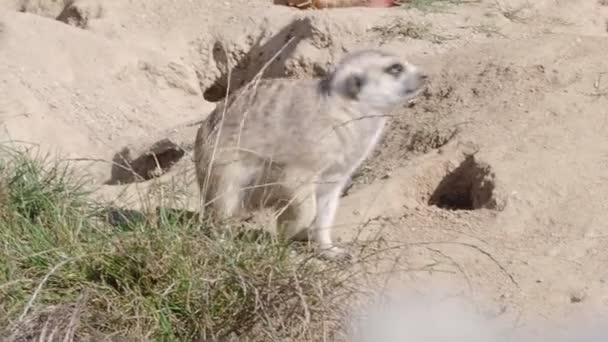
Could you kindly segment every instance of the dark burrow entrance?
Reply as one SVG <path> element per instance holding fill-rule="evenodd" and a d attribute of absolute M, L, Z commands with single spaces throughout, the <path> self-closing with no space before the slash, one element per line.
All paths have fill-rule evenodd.
<path fill-rule="evenodd" d="M 136 155 L 128 148 L 124 148 L 114 156 L 111 171 L 111 177 L 105 184 L 112 185 L 125 184 L 144 181 L 157 177 L 165 173 L 185 155 L 185 150 L 180 146 L 168 139 L 161 139 L 153 144 L 151 147 Z"/>
<path fill-rule="evenodd" d="M 495 176 L 491 168 L 488 164 L 477 162 L 473 156 L 468 156 L 458 167 L 444 177 L 433 192 L 428 202 L 429 205 L 433 205 L 443 209 L 456 210 L 473 210 L 482 208 L 497 209 L 497 202 L 494 196 L 495 180 Z"/>

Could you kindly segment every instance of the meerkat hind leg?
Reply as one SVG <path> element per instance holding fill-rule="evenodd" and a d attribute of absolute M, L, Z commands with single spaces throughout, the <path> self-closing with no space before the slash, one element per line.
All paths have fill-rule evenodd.
<path fill-rule="evenodd" d="M 277 226 L 279 234 L 290 240 L 302 240 L 302 232 L 306 232 L 313 223 L 316 215 L 316 200 L 314 194 L 311 190 L 312 186 L 306 186 L 305 188 L 295 192 L 292 198 L 287 200 L 288 201 L 283 208 L 278 208 L 281 212 L 277 218 Z"/>
<path fill-rule="evenodd" d="M 281 201 L 277 203 L 279 214 L 277 218 L 277 229 L 278 233 L 289 240 L 302 240 L 303 234 L 306 233 L 315 220 L 317 208 L 315 192 L 316 183 L 309 173 L 296 169 L 289 169 L 284 172 L 282 179 L 282 186 L 283 190 L 280 195 Z"/>
<path fill-rule="evenodd" d="M 218 183 L 211 187 L 213 190 L 208 197 L 219 218 L 224 219 L 233 218 L 240 215 L 242 211 L 244 203 L 243 202 L 247 189 L 246 189 L 251 180 L 251 174 L 244 165 L 238 162 L 224 166 L 215 171 L 218 176 L 215 180 Z"/>

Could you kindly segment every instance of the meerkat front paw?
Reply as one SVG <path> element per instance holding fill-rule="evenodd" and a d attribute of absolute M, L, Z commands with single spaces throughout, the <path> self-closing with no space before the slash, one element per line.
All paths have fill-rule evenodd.
<path fill-rule="evenodd" d="M 327 247 L 324 247 L 319 250 L 318 254 L 321 259 L 338 262 L 351 262 L 353 259 L 353 255 L 347 250 L 343 248 L 335 246 L 331 246 Z"/>

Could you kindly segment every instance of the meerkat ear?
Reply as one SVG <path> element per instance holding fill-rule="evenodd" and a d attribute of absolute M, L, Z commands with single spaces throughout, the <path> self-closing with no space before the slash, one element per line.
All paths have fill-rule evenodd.
<path fill-rule="evenodd" d="M 353 99 L 357 99 L 359 93 L 365 81 L 364 78 L 358 75 L 353 75 L 348 77 L 345 81 L 344 86 L 345 95 L 350 98 Z"/>

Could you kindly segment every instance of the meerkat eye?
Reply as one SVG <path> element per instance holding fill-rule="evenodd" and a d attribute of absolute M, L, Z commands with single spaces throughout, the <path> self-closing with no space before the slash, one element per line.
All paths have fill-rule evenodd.
<path fill-rule="evenodd" d="M 401 74 L 404 70 L 404 66 L 400 63 L 395 63 L 385 69 L 386 72 L 392 75 L 397 76 Z"/>

